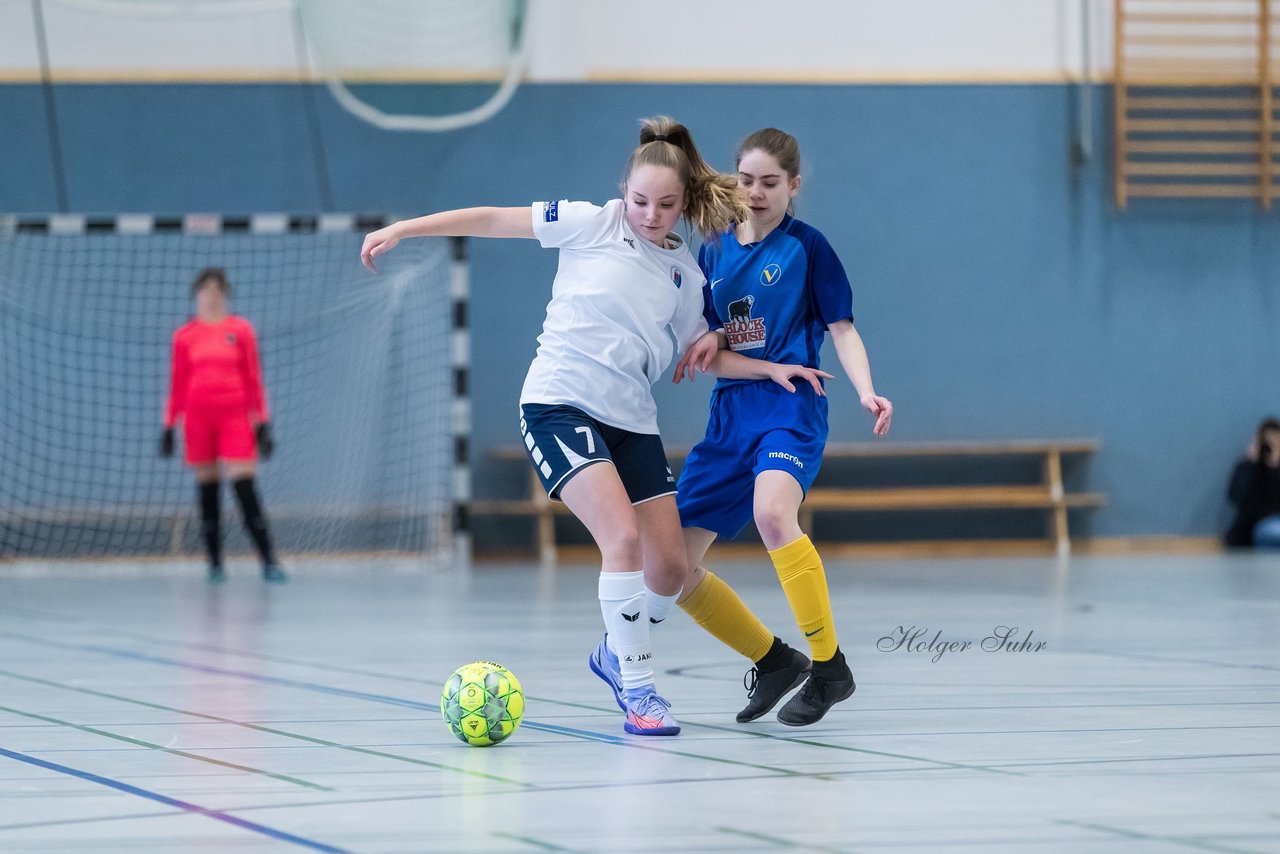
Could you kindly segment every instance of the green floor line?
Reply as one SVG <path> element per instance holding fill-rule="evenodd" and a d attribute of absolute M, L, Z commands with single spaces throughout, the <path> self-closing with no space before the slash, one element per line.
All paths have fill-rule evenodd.
<path fill-rule="evenodd" d="M 939 767 L 1018 777 L 1027 776 L 1019 772 L 979 765 L 975 765 L 827 743 L 815 740 L 711 724 L 682 722 L 683 727 L 750 735 L 754 737 L 837 751 L 929 764 Z M 225 654 L 308 667 L 351 675 L 369 676 L 401 682 L 441 687 L 443 682 L 359 668 L 351 668 L 299 659 L 192 642 L 177 641 L 131 632 L 107 629 L 107 633 L 144 640 L 148 642 L 180 645 Z M 526 694 L 527 699 L 536 702 L 596 712 L 609 712 L 614 707 L 596 706 L 558 700 Z M 780 773 L 823 779 L 823 775 L 747 764 L 747 767 L 764 768 Z M 25 636 L 2 633 L 0 635 L 23 640 L 33 640 Z M 64 645 L 78 651 L 78 647 Z"/>
<path fill-rule="evenodd" d="M 850 849 L 819 846 L 809 843 L 800 843 L 792 840 L 751 831 L 745 831 L 740 829 L 717 826 L 715 830 L 722 833 L 740 836 L 745 838 L 777 845 L 792 850 L 802 850 L 808 852 L 826 852 L 826 854 L 857 854 Z"/>
<path fill-rule="evenodd" d="M 198 754 L 172 748 L 104 730 L 0 705 L 0 710 L 19 716 L 67 727 L 79 731 L 154 750 L 226 768 L 263 776 L 313 790 L 334 792 L 338 790 L 290 776 L 216 759 Z"/>
<path fill-rule="evenodd" d="M 1154 835 L 1090 822 L 1067 820 L 1058 820 L 1057 824 L 1091 830 L 1133 840 L 1154 841 L 1173 844 L 1206 851 L 1227 852 L 1227 854 L 1266 854 L 1256 850 L 1219 845 L 1199 840 L 1173 836 Z"/>
<path fill-rule="evenodd" d="M 749 735 L 753 737 L 803 745 L 842 752 L 847 752 L 877 757 L 898 759 L 929 764 L 943 768 L 981 772 L 1007 776 L 1021 777 L 1026 775 L 1000 768 L 939 760 L 905 754 L 900 754 L 842 745 L 832 744 L 811 739 L 754 731 L 744 728 L 736 728 L 712 724 L 701 724 L 695 723 L 688 726 Z"/>
<path fill-rule="evenodd" d="M 822 773 L 804 772 L 792 769 L 766 765 L 672 749 L 635 740 L 627 740 L 619 737 L 617 743 L 626 747 L 650 750 L 687 758 L 770 772 L 777 775 L 800 778 L 833 780 L 834 778 Z M 0 636 L 33 644 L 70 650 L 82 654 L 86 647 L 8 632 L 0 632 Z M 596 741 L 596 739 L 564 732 L 567 737 Z M 175 661 L 174 666 L 185 666 Z M 152 642 L 165 642 L 160 639 Z"/>
<path fill-rule="evenodd" d="M 561 852 L 565 852 L 565 854 L 584 854 L 577 849 L 566 848 L 525 836 L 516 834 L 495 831 L 490 834 L 495 837 L 501 838 L 524 843 L 544 851 Z"/>
<path fill-rule="evenodd" d="M 73 686 L 0 669 L 1 676 L 126 703 L 142 707 L 175 713 L 226 724 L 328 747 L 461 774 L 531 789 L 536 787 L 532 784 L 499 776 L 373 749 L 344 744 L 275 728 L 204 713 L 187 710 L 101 691 Z"/>

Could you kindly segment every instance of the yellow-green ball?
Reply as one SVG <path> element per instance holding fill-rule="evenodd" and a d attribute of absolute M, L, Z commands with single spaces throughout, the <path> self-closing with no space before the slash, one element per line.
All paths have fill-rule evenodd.
<path fill-rule="evenodd" d="M 472 746 L 488 746 L 496 744 L 508 738 L 520 724 L 524 710 L 524 696 L 518 679 L 502 665 L 493 662 L 477 661 L 458 668 L 447 678 L 441 697 L 441 710 L 443 718 L 452 733 L 460 740 Z"/>

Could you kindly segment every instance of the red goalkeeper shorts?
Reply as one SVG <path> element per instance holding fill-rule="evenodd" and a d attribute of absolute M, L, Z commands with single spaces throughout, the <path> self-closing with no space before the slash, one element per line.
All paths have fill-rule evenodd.
<path fill-rule="evenodd" d="M 254 431 L 244 404 L 233 406 L 189 406 L 183 420 L 185 459 L 189 465 L 205 465 L 219 460 L 244 461 L 256 459 Z"/>

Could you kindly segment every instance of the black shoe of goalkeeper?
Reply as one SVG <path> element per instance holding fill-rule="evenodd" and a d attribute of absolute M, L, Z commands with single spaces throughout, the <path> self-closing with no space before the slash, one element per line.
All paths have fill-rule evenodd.
<path fill-rule="evenodd" d="M 223 583 L 226 579 L 226 575 L 225 568 L 219 564 L 210 564 L 208 567 L 208 580 L 212 583 Z"/>
<path fill-rule="evenodd" d="M 263 578 L 266 582 L 277 583 L 283 583 L 287 581 L 288 576 L 281 567 L 275 564 L 267 564 L 262 569 Z"/>
<path fill-rule="evenodd" d="M 809 678 L 801 689 L 779 710 L 777 718 L 781 723 L 791 726 L 805 726 L 818 722 L 835 704 L 851 697 L 856 688 L 855 681 L 842 653 L 837 649 L 835 656 L 828 662 L 814 662 Z"/>
<path fill-rule="evenodd" d="M 810 660 L 802 653 L 776 639 L 775 644 L 781 647 L 772 651 L 745 675 L 744 684 L 748 691 L 748 703 L 735 717 L 739 724 L 754 721 L 770 711 L 789 692 L 803 683 L 810 670 Z M 766 670 L 766 664 L 780 661 L 780 665 Z"/>

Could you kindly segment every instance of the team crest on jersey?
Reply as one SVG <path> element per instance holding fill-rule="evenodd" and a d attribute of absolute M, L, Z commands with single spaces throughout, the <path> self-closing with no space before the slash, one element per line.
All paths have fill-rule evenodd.
<path fill-rule="evenodd" d="M 674 266 L 671 269 L 671 274 L 672 280 L 676 287 L 680 288 L 682 284 L 682 274 L 678 267 Z"/>
<path fill-rule="evenodd" d="M 227 333 L 225 337 L 226 343 L 234 345 L 236 342 L 236 335 L 233 333 Z"/>
<path fill-rule="evenodd" d="M 549 201 L 544 203 L 544 222 L 550 223 L 558 221 L 558 201 Z"/>
<path fill-rule="evenodd" d="M 764 319 L 750 316 L 756 298 L 752 295 L 747 295 L 728 304 L 729 318 L 725 326 L 729 347 L 733 351 L 751 350 L 764 347 L 766 342 L 766 328 Z"/>
<path fill-rule="evenodd" d="M 780 280 L 782 273 L 781 267 L 775 263 L 770 263 L 765 266 L 762 271 L 760 277 L 760 283 L 765 286 L 770 286 L 775 284 Z"/>

